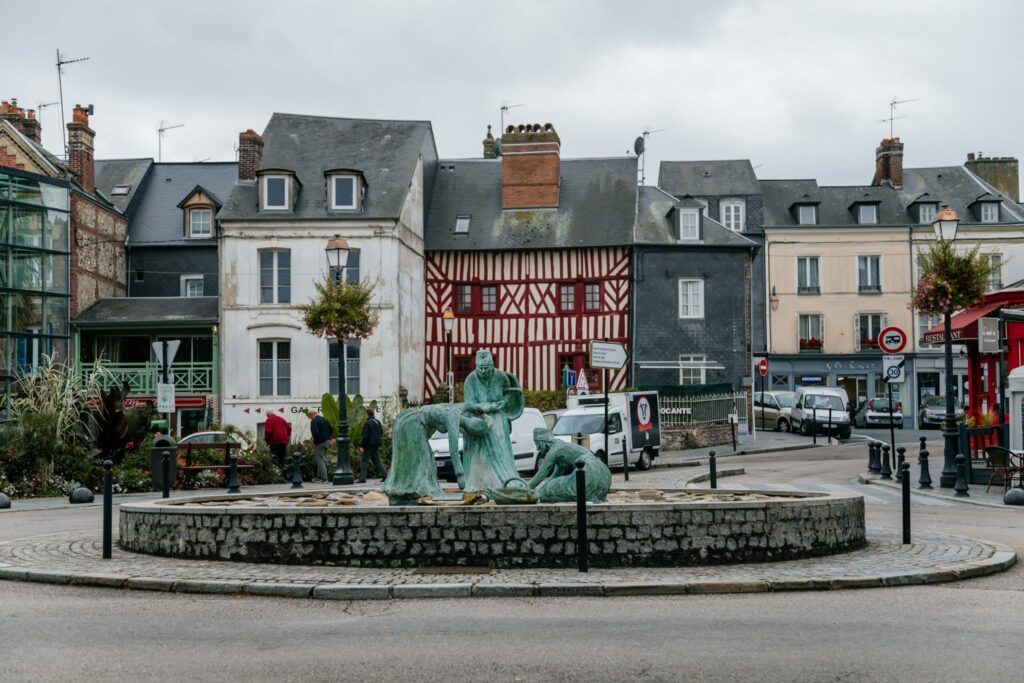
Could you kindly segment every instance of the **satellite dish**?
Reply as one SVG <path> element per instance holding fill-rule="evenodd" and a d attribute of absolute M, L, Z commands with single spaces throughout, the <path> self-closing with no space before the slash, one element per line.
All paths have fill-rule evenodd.
<path fill-rule="evenodd" d="M 645 141 L 643 136 L 638 136 L 634 143 L 634 151 L 638 156 L 642 154 L 645 150 Z"/>
<path fill-rule="evenodd" d="M 492 144 L 492 150 L 494 153 L 495 157 L 502 157 L 502 146 L 500 138 L 495 138 Z"/>

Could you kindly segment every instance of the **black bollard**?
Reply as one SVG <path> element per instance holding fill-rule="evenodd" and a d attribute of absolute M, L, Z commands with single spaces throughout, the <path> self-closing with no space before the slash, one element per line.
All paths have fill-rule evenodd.
<path fill-rule="evenodd" d="M 576 475 L 577 535 L 578 567 L 578 571 L 582 573 L 588 573 L 589 546 L 587 532 L 586 489 L 586 476 L 584 471 L 585 461 L 581 458 L 575 461 Z"/>
<path fill-rule="evenodd" d="M 237 465 L 238 455 L 233 453 L 229 457 L 229 461 L 230 463 L 227 483 L 228 489 L 228 493 L 232 494 L 241 492 L 240 487 L 240 483 Z"/>
<path fill-rule="evenodd" d="M 928 460 L 929 454 L 927 450 L 922 450 L 919 455 L 920 469 L 921 469 L 919 479 L 919 489 L 932 489 L 932 481 L 928 466 Z"/>
<path fill-rule="evenodd" d="M 709 462 L 710 472 L 709 474 L 710 488 L 717 489 L 717 471 L 716 454 L 714 450 L 710 450 L 709 453 Z"/>
<path fill-rule="evenodd" d="M 170 498 L 170 450 L 165 448 L 162 451 L 161 457 L 162 461 L 162 498 Z"/>
<path fill-rule="evenodd" d="M 110 459 L 103 462 L 104 475 L 103 484 L 103 544 L 102 553 L 103 559 L 111 559 L 112 555 L 112 473 L 113 463 Z"/>
<path fill-rule="evenodd" d="M 629 472 L 628 453 L 626 441 L 627 440 L 623 439 L 623 447 L 622 452 L 623 462 L 624 476 L 624 480 L 628 482 L 629 480 Z"/>
<path fill-rule="evenodd" d="M 732 441 L 732 449 L 734 453 L 737 451 L 737 423 L 730 420 L 730 426 Z"/>
<path fill-rule="evenodd" d="M 890 462 L 890 446 L 884 443 L 881 447 L 882 454 L 881 459 L 881 466 L 880 473 L 882 479 L 892 479 L 892 470 Z"/>
<path fill-rule="evenodd" d="M 909 463 L 904 460 L 900 465 L 902 486 L 902 506 L 903 538 L 903 544 L 911 544 L 911 509 Z"/>
<path fill-rule="evenodd" d="M 896 481 L 902 481 L 903 477 L 903 471 L 902 466 L 906 461 L 905 454 L 906 448 L 900 445 L 896 450 L 898 455 L 897 457 L 896 474 Z"/>
<path fill-rule="evenodd" d="M 955 484 L 955 497 L 969 497 L 968 489 L 968 485 L 966 477 L 966 457 L 962 454 L 958 454 L 955 458 L 957 472 L 957 476 Z"/>
<path fill-rule="evenodd" d="M 816 415 L 816 406 L 812 410 L 812 443 L 816 444 L 817 429 L 818 425 Z"/>
<path fill-rule="evenodd" d="M 921 453 L 924 453 L 926 449 L 926 437 L 922 436 L 920 439 L 919 459 L 918 461 L 920 465 L 921 459 Z"/>
<path fill-rule="evenodd" d="M 831 445 L 832 418 L 832 409 L 833 408 L 829 407 L 828 412 L 828 423 L 826 432 L 827 434 L 827 444 Z"/>
<path fill-rule="evenodd" d="M 292 473 L 292 489 L 304 489 L 301 471 L 301 467 L 300 452 L 296 449 L 293 454 Z"/>
<path fill-rule="evenodd" d="M 881 469 L 880 458 L 880 444 L 876 442 L 869 443 L 868 472 L 875 474 L 880 474 Z"/>

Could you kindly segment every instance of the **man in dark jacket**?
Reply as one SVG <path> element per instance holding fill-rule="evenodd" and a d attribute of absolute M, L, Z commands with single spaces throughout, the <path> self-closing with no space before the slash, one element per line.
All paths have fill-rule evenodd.
<path fill-rule="evenodd" d="M 380 422 L 375 418 L 373 408 L 366 408 L 367 417 L 363 427 L 360 445 L 361 460 L 360 465 L 360 476 L 358 483 L 366 483 L 368 461 L 372 462 L 375 470 L 383 482 L 389 474 L 380 461 L 378 451 L 382 443 L 383 428 Z"/>
<path fill-rule="evenodd" d="M 328 482 L 328 475 L 325 457 L 327 449 L 336 442 L 332 437 L 332 427 L 325 417 L 313 410 L 309 409 L 305 412 L 310 421 L 310 428 L 313 445 L 313 456 L 317 471 L 317 475 L 313 482 Z"/>

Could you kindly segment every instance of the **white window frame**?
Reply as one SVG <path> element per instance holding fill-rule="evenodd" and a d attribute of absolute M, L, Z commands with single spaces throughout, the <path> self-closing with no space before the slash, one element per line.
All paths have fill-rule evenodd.
<path fill-rule="evenodd" d="M 988 286 L 990 290 L 996 290 L 1002 288 L 1002 265 L 1003 263 L 1001 254 L 996 253 L 988 254 L 989 262 L 997 267 L 996 272 L 991 275 L 989 281 Z"/>
<path fill-rule="evenodd" d="M 257 300 L 260 305 L 288 305 L 292 303 L 293 280 L 292 275 L 294 266 L 290 249 L 272 248 L 268 249 L 258 249 L 257 254 L 257 260 L 256 264 L 257 274 L 256 282 L 257 288 Z M 273 277 L 272 286 L 272 301 L 264 302 L 262 295 L 263 288 L 262 279 L 262 256 L 265 252 L 273 254 L 272 261 L 272 271 Z M 288 301 L 281 301 L 280 264 L 280 253 L 289 253 L 289 282 L 287 286 L 289 291 Z"/>
<path fill-rule="evenodd" d="M 808 317 L 808 335 L 806 339 L 816 338 L 822 340 L 822 346 L 821 351 L 824 351 L 824 340 L 825 318 L 823 314 L 811 312 L 812 313 L 798 313 L 797 318 L 797 329 L 798 351 L 799 349 L 799 342 L 805 339 L 801 332 L 801 318 Z M 817 318 L 819 331 L 820 336 L 816 337 L 810 333 L 810 318 Z"/>
<path fill-rule="evenodd" d="M 265 175 L 261 177 L 261 205 L 263 210 L 286 210 L 290 209 L 291 203 L 291 184 L 289 175 L 279 174 Z M 279 179 L 283 181 L 285 190 L 284 203 L 281 205 L 270 205 L 267 187 L 270 180 L 274 180 Z"/>
<path fill-rule="evenodd" d="M 858 255 L 857 260 L 857 289 L 859 293 L 882 293 L 882 284 L 881 280 L 882 274 L 882 255 Z M 875 259 L 877 262 L 877 282 L 861 282 L 861 259 Z M 867 271 L 869 281 L 871 278 L 871 270 L 868 266 Z"/>
<path fill-rule="evenodd" d="M 862 339 L 870 339 L 873 337 L 866 332 L 875 331 L 874 339 L 876 342 L 876 347 L 868 350 L 875 351 L 881 350 L 877 344 L 879 333 L 888 326 L 888 318 L 886 312 L 872 311 L 867 312 L 859 312 L 854 315 L 854 335 L 855 347 L 857 351 L 862 350 Z M 878 316 L 878 327 L 874 330 L 865 331 L 862 319 L 866 318 L 870 321 L 873 316 Z"/>
<path fill-rule="evenodd" d="M 692 208 L 687 208 L 679 210 L 679 241 L 692 241 L 700 239 L 700 211 Z M 693 226 L 688 225 L 686 221 L 691 218 L 694 220 Z M 691 226 L 692 228 L 692 236 L 690 233 Z"/>
<path fill-rule="evenodd" d="M 191 208 L 188 213 L 189 225 L 189 237 L 207 239 L 213 236 L 213 209 L 206 207 Z M 209 216 L 206 226 L 208 231 L 204 233 L 197 233 L 195 229 L 196 220 L 196 216 L 201 213 Z"/>
<path fill-rule="evenodd" d="M 983 202 L 981 205 L 981 210 L 980 214 L 982 223 L 995 223 L 999 222 L 999 204 L 996 202 Z"/>
<path fill-rule="evenodd" d="M 802 255 L 796 257 L 796 288 L 798 294 L 819 294 L 822 290 L 821 280 L 822 281 L 821 259 L 820 255 Z M 817 277 L 816 288 L 812 290 L 812 285 L 808 282 L 808 284 L 803 286 L 806 291 L 801 291 L 801 277 L 803 268 L 801 267 L 803 262 L 809 263 L 813 259 L 817 264 Z M 808 281 L 810 272 L 808 264 L 807 271 Z"/>
<path fill-rule="evenodd" d="M 329 175 L 330 205 L 331 210 L 345 210 L 358 209 L 360 202 L 360 189 L 357 176 L 350 174 L 335 174 L 330 176 Z M 336 193 L 336 182 L 339 180 L 350 180 L 352 184 L 352 203 L 345 205 L 338 203 Z"/>
<path fill-rule="evenodd" d="M 933 203 L 923 203 L 918 206 L 918 220 L 919 224 L 930 224 L 934 222 L 937 211 L 937 205 Z"/>
<path fill-rule="evenodd" d="M 797 225 L 816 225 L 818 221 L 817 218 L 817 209 L 818 207 L 812 204 L 805 204 L 797 206 Z M 803 214 L 804 210 L 809 210 L 811 213 L 811 219 L 809 222 L 803 220 Z"/>
<path fill-rule="evenodd" d="M 704 280 L 701 278 L 680 278 L 678 282 L 678 311 L 679 319 L 702 319 L 705 317 L 704 294 Z M 684 314 L 684 297 L 686 302 L 686 311 Z M 695 286 L 695 290 L 691 292 L 691 286 Z"/>
<path fill-rule="evenodd" d="M 930 329 L 943 322 L 943 316 L 939 314 L 932 315 L 926 314 L 919 314 L 918 318 L 918 322 L 920 329 L 918 337 L 923 338 L 924 334 Z M 931 344 L 920 342 L 919 348 L 924 349 L 939 349 L 943 347 L 943 344 Z"/>
<path fill-rule="evenodd" d="M 291 396 L 292 381 L 291 364 L 292 357 L 291 340 L 286 338 L 263 338 L 257 340 L 257 392 L 259 396 Z M 272 370 L 270 378 L 272 385 L 272 393 L 262 393 L 262 377 L 260 363 L 264 362 L 260 357 L 260 346 L 263 342 L 272 344 L 272 356 L 270 360 Z M 279 364 L 281 360 L 279 356 L 279 346 L 282 342 L 289 344 L 289 371 L 287 376 L 288 384 L 288 392 L 280 393 L 280 381 L 282 377 Z"/>
<path fill-rule="evenodd" d="M 203 292 L 204 284 L 204 278 L 202 274 L 185 274 L 180 276 L 180 296 L 184 297 L 197 296 L 204 296 Z M 200 289 L 200 293 L 196 295 L 189 295 L 189 284 L 195 282 L 198 281 Z"/>
<path fill-rule="evenodd" d="M 877 204 L 867 203 L 858 205 L 858 224 L 866 225 L 879 223 L 879 213 Z M 872 212 L 871 220 L 867 220 L 865 213 L 867 210 Z"/>
<path fill-rule="evenodd" d="M 736 232 L 742 232 L 744 227 L 745 219 L 745 200 L 736 198 L 731 198 L 720 201 L 720 222 L 726 227 Z M 729 224 L 727 208 L 736 208 L 738 214 L 735 228 Z"/>
<path fill-rule="evenodd" d="M 340 382 L 340 365 L 332 365 L 332 360 L 344 361 L 346 369 L 346 395 L 352 396 L 361 394 L 361 369 L 362 351 L 360 342 L 346 342 L 341 345 L 341 359 L 332 359 L 330 353 L 331 344 L 328 345 L 328 360 L 329 390 L 333 396 L 337 395 Z M 349 346 L 354 346 L 357 352 L 356 358 L 349 358 Z M 349 391 L 354 384 L 356 391 Z M 356 371 L 353 375 L 353 366 Z"/>
<path fill-rule="evenodd" d="M 705 363 L 707 359 L 705 354 L 680 354 L 679 359 L 680 363 L 679 374 L 679 386 L 699 384 L 703 385 L 707 383 L 707 369 L 703 364 L 700 368 L 688 367 L 682 367 L 682 363 L 691 362 L 696 362 Z M 696 382 L 684 380 L 695 378 L 700 380 Z"/>
<path fill-rule="evenodd" d="M 472 215 L 457 215 L 454 231 L 455 234 L 468 234 L 470 230 Z"/>

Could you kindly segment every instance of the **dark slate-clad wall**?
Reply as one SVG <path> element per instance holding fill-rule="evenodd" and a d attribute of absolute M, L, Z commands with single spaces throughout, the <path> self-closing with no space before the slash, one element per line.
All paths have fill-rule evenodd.
<path fill-rule="evenodd" d="M 633 358 L 638 361 L 673 361 L 683 354 L 704 354 L 708 360 L 724 366 L 725 370 L 707 370 L 707 383 L 729 383 L 738 389 L 743 386 L 743 377 L 749 373 L 744 330 L 745 268 L 749 252 L 734 250 L 660 248 L 637 246 L 635 254 L 634 298 L 636 329 L 633 341 Z M 678 278 L 704 278 L 705 318 L 696 320 L 678 319 Z M 679 371 L 636 368 L 633 382 L 637 385 L 678 385 Z"/>
<path fill-rule="evenodd" d="M 208 247 L 188 246 L 179 247 L 167 246 L 148 248 L 135 247 L 131 249 L 129 264 L 129 295 L 133 297 L 176 297 L 181 295 L 181 276 L 188 274 L 202 274 L 204 278 L 204 296 L 218 296 L 218 255 L 216 243 Z M 137 278 L 140 271 L 142 275 L 141 281 Z"/>

